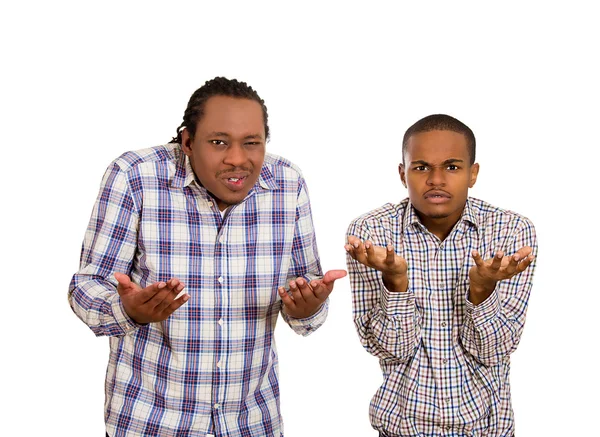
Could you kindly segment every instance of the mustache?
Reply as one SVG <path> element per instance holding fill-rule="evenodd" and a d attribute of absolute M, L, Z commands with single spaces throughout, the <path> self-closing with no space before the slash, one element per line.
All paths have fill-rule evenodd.
<path fill-rule="evenodd" d="M 252 173 L 252 169 L 251 169 L 247 167 L 236 167 L 232 169 L 221 170 L 216 173 L 217 177 L 222 175 L 233 174 L 243 172 L 248 174 Z"/>

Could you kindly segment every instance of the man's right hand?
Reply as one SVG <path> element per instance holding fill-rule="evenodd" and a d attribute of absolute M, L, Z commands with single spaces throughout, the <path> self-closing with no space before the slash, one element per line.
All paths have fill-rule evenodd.
<path fill-rule="evenodd" d="M 354 236 L 348 236 L 348 242 L 345 246 L 347 253 L 354 259 L 364 265 L 382 272 L 382 277 L 385 287 L 392 292 L 405 292 L 408 288 L 407 265 L 406 261 L 400 256 L 395 253 L 391 244 L 386 248 L 374 245 L 368 240 L 363 243 L 360 239 Z"/>
<path fill-rule="evenodd" d="M 176 310 L 189 300 L 190 295 L 186 294 L 177 299 L 174 298 L 183 290 L 184 284 L 177 279 L 173 278 L 167 282 L 157 282 L 143 289 L 138 285 L 133 283 L 127 275 L 120 273 L 114 273 L 115 278 L 118 282 L 117 291 L 119 294 L 124 308 L 127 314 L 137 323 L 143 324 L 162 321 L 166 319 Z"/>

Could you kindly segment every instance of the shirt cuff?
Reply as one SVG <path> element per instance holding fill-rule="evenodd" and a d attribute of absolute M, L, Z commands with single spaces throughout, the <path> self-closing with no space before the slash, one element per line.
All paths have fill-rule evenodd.
<path fill-rule="evenodd" d="M 295 318 L 288 315 L 283 310 L 281 314 L 284 314 L 288 324 L 297 332 L 305 336 L 309 334 L 316 329 L 322 325 L 325 321 L 327 316 L 329 299 L 327 299 L 319 308 L 314 314 L 308 317 L 304 318 Z"/>
<path fill-rule="evenodd" d="M 382 282 L 381 285 L 381 293 L 380 304 L 383 311 L 387 316 L 412 316 L 414 311 L 414 292 L 409 288 L 404 292 L 392 292 L 388 290 Z"/>
<path fill-rule="evenodd" d="M 469 301 L 468 296 L 469 291 L 467 289 L 466 306 L 467 313 L 470 314 L 475 326 L 480 326 L 488 322 L 497 317 L 500 312 L 500 300 L 496 288 L 483 302 L 478 305 L 475 305 Z"/>
<path fill-rule="evenodd" d="M 127 334 L 136 330 L 144 325 L 136 322 L 127 314 L 123 306 L 119 295 L 115 293 L 112 297 L 110 303 L 113 315 L 116 322 L 123 332 L 123 334 Z"/>

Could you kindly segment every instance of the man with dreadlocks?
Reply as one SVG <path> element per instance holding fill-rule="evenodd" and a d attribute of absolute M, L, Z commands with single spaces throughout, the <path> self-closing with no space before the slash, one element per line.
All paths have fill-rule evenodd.
<path fill-rule="evenodd" d="M 176 138 L 166 145 L 124 154 L 111 164 L 105 174 L 83 244 L 80 268 L 71 281 L 68 297 L 73 311 L 99 336 L 110 336 L 110 357 L 106 379 L 105 421 L 107 435 L 112 437 L 155 436 L 283 436 L 279 405 L 278 362 L 273 335 L 279 312 L 295 332 L 306 336 L 322 325 L 327 314 L 327 301 L 335 280 L 345 276 L 345 270 L 331 270 L 323 276 L 318 255 L 306 183 L 299 169 L 287 160 L 264 152 L 269 133 L 267 107 L 255 91 L 244 82 L 218 77 L 207 82 L 191 96 Z"/>

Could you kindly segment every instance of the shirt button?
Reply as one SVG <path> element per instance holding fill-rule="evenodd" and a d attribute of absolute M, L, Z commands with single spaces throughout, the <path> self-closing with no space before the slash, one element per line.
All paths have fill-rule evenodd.
<path fill-rule="evenodd" d="M 223 319 L 222 318 L 218 320 L 218 323 L 221 327 L 223 324 Z"/>
<path fill-rule="evenodd" d="M 441 325 L 442 327 L 446 327 L 447 323 L 446 325 L 446 322 L 442 322 Z"/>
<path fill-rule="evenodd" d="M 445 365 L 448 361 L 448 359 L 446 358 L 445 359 L 444 357 L 443 362 Z M 448 402 L 448 400 L 445 401 Z"/>
<path fill-rule="evenodd" d="M 220 406 L 220 404 L 219 403 L 215 403 L 214 405 L 214 409 L 218 409 Z"/>
<path fill-rule="evenodd" d="M 216 365 L 218 368 L 221 368 L 221 361 L 218 361 Z"/>
<path fill-rule="evenodd" d="M 218 279 L 218 281 L 221 285 L 223 282 L 223 278 L 221 275 Z"/>
<path fill-rule="evenodd" d="M 223 242 L 224 244 L 225 238 L 222 234 L 219 238 L 219 242 L 222 244 Z"/>
<path fill-rule="evenodd" d="M 450 399 L 448 398 L 446 398 L 445 401 L 446 404 L 450 403 Z M 446 429 L 450 429 L 450 426 L 447 426 Z"/>

